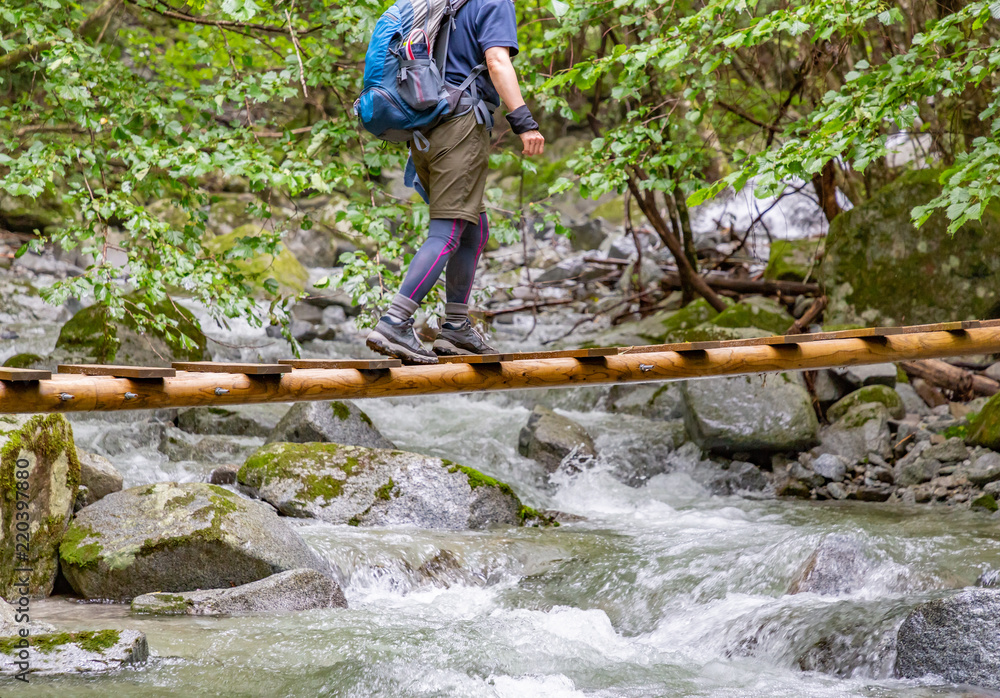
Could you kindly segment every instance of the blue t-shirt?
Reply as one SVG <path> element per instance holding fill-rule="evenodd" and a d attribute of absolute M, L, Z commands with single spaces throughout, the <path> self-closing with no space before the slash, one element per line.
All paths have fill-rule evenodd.
<path fill-rule="evenodd" d="M 513 0 L 469 0 L 456 15 L 456 26 L 452 29 L 448 51 L 446 81 L 457 85 L 464 81 L 476 66 L 485 61 L 485 50 L 494 47 L 509 47 L 511 57 L 518 53 L 516 16 Z M 478 77 L 476 85 L 481 98 L 499 105 L 500 101 L 487 70 Z"/>

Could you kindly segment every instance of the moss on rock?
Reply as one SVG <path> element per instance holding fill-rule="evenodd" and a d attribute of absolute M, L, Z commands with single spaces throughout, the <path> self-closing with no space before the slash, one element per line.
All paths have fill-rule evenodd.
<path fill-rule="evenodd" d="M 994 450 L 1000 450 L 1000 393 L 990 398 L 978 413 L 968 415 L 969 424 L 967 441 L 971 444 L 985 447 Z"/>
<path fill-rule="evenodd" d="M 884 405 L 892 418 L 901 419 L 905 414 L 905 409 L 902 400 L 896 391 L 885 385 L 877 384 L 863 387 L 849 394 L 832 405 L 827 412 L 827 417 L 831 422 L 839 419 L 855 406 L 868 403 L 879 403 Z"/>
<path fill-rule="evenodd" d="M 760 296 L 749 298 L 731 306 L 711 319 L 708 324 L 722 328 L 754 328 L 765 331 L 771 334 L 784 334 L 794 321 L 781 304 L 769 298 Z"/>
<path fill-rule="evenodd" d="M 813 272 L 817 253 L 823 247 L 815 239 L 799 239 L 797 240 L 776 240 L 771 244 L 768 263 L 763 276 L 770 280 L 803 281 Z"/>
<path fill-rule="evenodd" d="M 282 245 L 276 255 L 257 255 L 250 259 L 233 260 L 235 264 L 257 284 L 263 288 L 263 284 L 269 277 L 278 282 L 280 292 L 284 294 L 294 294 L 302 292 L 309 285 L 309 275 L 307 270 L 291 252 Z M 246 224 L 237 228 L 230 233 L 211 238 L 205 241 L 206 248 L 215 253 L 223 253 L 234 247 L 240 238 L 258 236 L 262 230 L 257 224 Z"/>
<path fill-rule="evenodd" d="M 879 191 L 868 201 L 837 216 L 830 227 L 820 277 L 831 299 L 827 319 L 833 323 L 912 324 L 996 317 L 1000 312 L 1000 255 L 995 254 L 1000 245 L 1000 206 L 994 205 L 984 211 L 981 222 L 969 221 L 952 236 L 947 231 L 948 220 L 943 213 L 937 213 L 918 229 L 910 222 L 912 208 L 928 202 L 940 193 L 939 170 L 924 169 L 906 173 Z"/>
<path fill-rule="evenodd" d="M 32 368 L 44 362 L 44 358 L 36 354 L 28 353 L 19 353 L 8 358 L 3 364 L 4 367 L 15 368 Z"/>
<path fill-rule="evenodd" d="M 161 356 L 168 356 L 177 361 L 199 361 L 207 358 L 207 340 L 192 314 L 168 298 L 150 305 L 151 312 L 168 318 L 177 324 L 170 332 L 160 333 L 148 328 L 141 332 L 135 318 L 128 313 L 121 319 L 113 319 L 104 306 L 97 304 L 80 310 L 62 327 L 56 346 L 57 351 L 73 360 L 97 363 L 126 363 L 145 364 L 162 361 Z M 193 348 L 185 347 L 180 337 L 181 333 L 195 343 Z M 135 303 L 139 298 L 133 295 L 127 302 Z"/>

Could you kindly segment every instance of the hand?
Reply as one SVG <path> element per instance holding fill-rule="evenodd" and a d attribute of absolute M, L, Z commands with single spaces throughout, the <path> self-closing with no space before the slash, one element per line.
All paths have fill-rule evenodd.
<path fill-rule="evenodd" d="M 523 149 L 522 154 L 528 156 L 539 155 L 543 153 L 545 140 L 541 133 L 537 130 L 534 130 L 519 134 L 523 144 Z"/>

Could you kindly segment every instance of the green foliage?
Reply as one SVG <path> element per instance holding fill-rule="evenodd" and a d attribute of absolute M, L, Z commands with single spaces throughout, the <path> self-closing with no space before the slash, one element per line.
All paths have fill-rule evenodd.
<path fill-rule="evenodd" d="M 0 0 L 0 188 L 13 197 L 62 201 L 72 212 L 30 246 L 52 241 L 93 258 L 85 273 L 43 291 L 50 302 L 91 294 L 117 319 L 126 315 L 125 296 L 135 290 L 143 321 L 162 331 L 167 325 L 153 306 L 178 290 L 204 303 L 219 318 L 246 317 L 256 324 L 284 320 L 296 290 L 263 280 L 268 304 L 254 299 L 259 287 L 244 260 L 276 256 L 285 231 L 315 224 L 294 199 L 335 192 L 349 202 L 336 221 L 349 225 L 360 250 L 342 255 L 342 272 L 325 282 L 346 289 L 372 319 L 391 296 L 426 229 L 427 207 L 385 191 L 385 174 L 401 169 L 406 147 L 378 143 L 359 130 L 351 105 L 360 90 L 366 39 L 388 0 L 278 2 L 273 0 L 191 0 L 180 7 L 157 0 L 50 0 L 34 3 Z M 588 198 L 629 189 L 642 205 L 665 211 L 666 228 L 686 230 L 687 206 L 751 181 L 759 195 L 777 195 L 791 182 L 829 177 L 856 206 L 900 173 L 887 157 L 902 139 L 920 143 L 942 165 L 940 194 L 912 210 L 917 224 L 941 209 L 953 233 L 1000 196 L 1000 23 L 989 0 L 944 4 L 878 0 L 702 0 L 688 3 L 557 1 L 518 5 L 521 51 L 516 62 L 526 94 L 538 108 L 548 141 L 568 133 L 583 145 L 554 164 L 536 166 L 520 157 L 501 118 L 494 136 L 504 138 L 491 163 L 518 179 L 517 191 L 490 189 L 494 233 L 503 243 L 517 240 L 529 218 L 538 226 L 559 220 L 547 205 L 551 198 L 574 191 Z M 245 188 L 257 196 L 248 213 L 266 223 L 257 235 L 238 235 L 225 247 L 209 245 L 208 208 L 214 195 L 228 187 Z M 168 198 L 184 214 L 165 220 L 147 204 Z"/>

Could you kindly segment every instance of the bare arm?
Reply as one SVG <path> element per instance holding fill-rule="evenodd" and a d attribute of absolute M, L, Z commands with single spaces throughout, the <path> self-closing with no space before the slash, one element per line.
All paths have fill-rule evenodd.
<path fill-rule="evenodd" d="M 492 82 L 508 111 L 517 109 L 525 104 L 519 85 L 518 79 L 510 58 L 508 47 L 490 47 L 485 53 L 487 66 Z M 535 130 L 519 134 L 523 144 L 523 154 L 530 155 L 542 154 L 544 147 L 544 138 L 539 131 Z"/>

